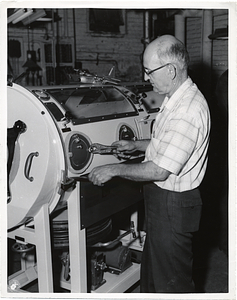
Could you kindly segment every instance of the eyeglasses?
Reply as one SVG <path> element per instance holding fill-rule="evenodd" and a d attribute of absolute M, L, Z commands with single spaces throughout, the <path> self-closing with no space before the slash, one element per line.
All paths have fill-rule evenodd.
<path fill-rule="evenodd" d="M 147 71 L 144 67 L 144 70 L 145 74 L 149 76 L 154 72 L 165 67 L 166 66 L 171 64 L 172 63 L 168 63 L 164 65 L 149 71 Z"/>

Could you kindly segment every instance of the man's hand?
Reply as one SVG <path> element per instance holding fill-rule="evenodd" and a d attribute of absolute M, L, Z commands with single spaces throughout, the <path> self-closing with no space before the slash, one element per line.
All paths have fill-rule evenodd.
<path fill-rule="evenodd" d="M 89 179 L 94 185 L 103 186 L 104 183 L 112 179 L 113 177 L 118 175 L 116 171 L 119 168 L 118 165 L 110 164 L 111 165 L 107 165 L 96 167 L 92 170 L 88 177 Z"/>
<path fill-rule="evenodd" d="M 129 159 L 134 151 L 136 150 L 136 146 L 134 141 L 128 140 L 121 140 L 119 141 L 113 142 L 111 146 L 114 147 L 116 147 L 116 152 L 113 154 L 119 159 Z"/>
<path fill-rule="evenodd" d="M 129 140 L 120 140 L 120 141 L 113 142 L 111 146 L 114 147 L 116 147 L 116 152 L 115 150 L 114 155 L 118 157 L 118 158 L 122 158 L 126 159 L 131 157 L 135 151 L 145 152 L 146 149 L 150 141 L 151 140 L 135 140 L 137 141 Z"/>
<path fill-rule="evenodd" d="M 111 144 L 113 145 L 110 146 L 115 147 L 116 147 L 117 152 L 122 152 L 131 153 L 137 150 L 136 147 L 136 145 L 134 141 L 130 140 L 119 140 L 121 141 L 117 141 Z"/>

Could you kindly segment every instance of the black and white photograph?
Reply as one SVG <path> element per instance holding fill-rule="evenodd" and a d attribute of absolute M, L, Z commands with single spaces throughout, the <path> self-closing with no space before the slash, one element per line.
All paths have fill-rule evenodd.
<path fill-rule="evenodd" d="M 48 1 L 7 1 L 0 3 L 1 37 L 1 128 L 0 132 L 1 238 L 1 298 L 79 298 L 190 299 L 236 299 L 236 206 L 236 41 L 236 2 L 144 2 Z"/>

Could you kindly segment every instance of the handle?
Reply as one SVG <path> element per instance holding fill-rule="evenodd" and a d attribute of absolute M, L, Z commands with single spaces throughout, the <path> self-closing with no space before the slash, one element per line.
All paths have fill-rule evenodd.
<path fill-rule="evenodd" d="M 18 137 L 21 133 L 25 132 L 27 127 L 25 123 L 20 120 L 16 121 L 13 127 L 7 129 L 7 145 L 8 151 L 7 170 L 7 203 L 10 203 L 12 198 L 10 190 L 9 178 L 13 160 L 14 156 L 15 146 L 16 141 Z"/>
<path fill-rule="evenodd" d="M 34 156 L 38 157 L 39 155 L 39 153 L 37 152 L 33 152 L 29 154 L 26 160 L 24 172 L 25 177 L 30 181 L 32 182 L 35 179 L 31 176 L 30 175 L 30 171 L 32 163 Z"/>

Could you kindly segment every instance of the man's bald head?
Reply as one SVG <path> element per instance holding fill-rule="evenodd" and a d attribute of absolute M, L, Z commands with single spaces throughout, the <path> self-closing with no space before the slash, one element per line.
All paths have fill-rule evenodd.
<path fill-rule="evenodd" d="M 150 43 L 147 47 L 144 53 L 144 61 L 151 59 L 156 60 L 160 62 L 160 64 L 173 63 L 182 71 L 187 70 L 189 61 L 189 57 L 185 47 L 183 43 L 171 35 L 164 35 L 159 37 Z"/>

